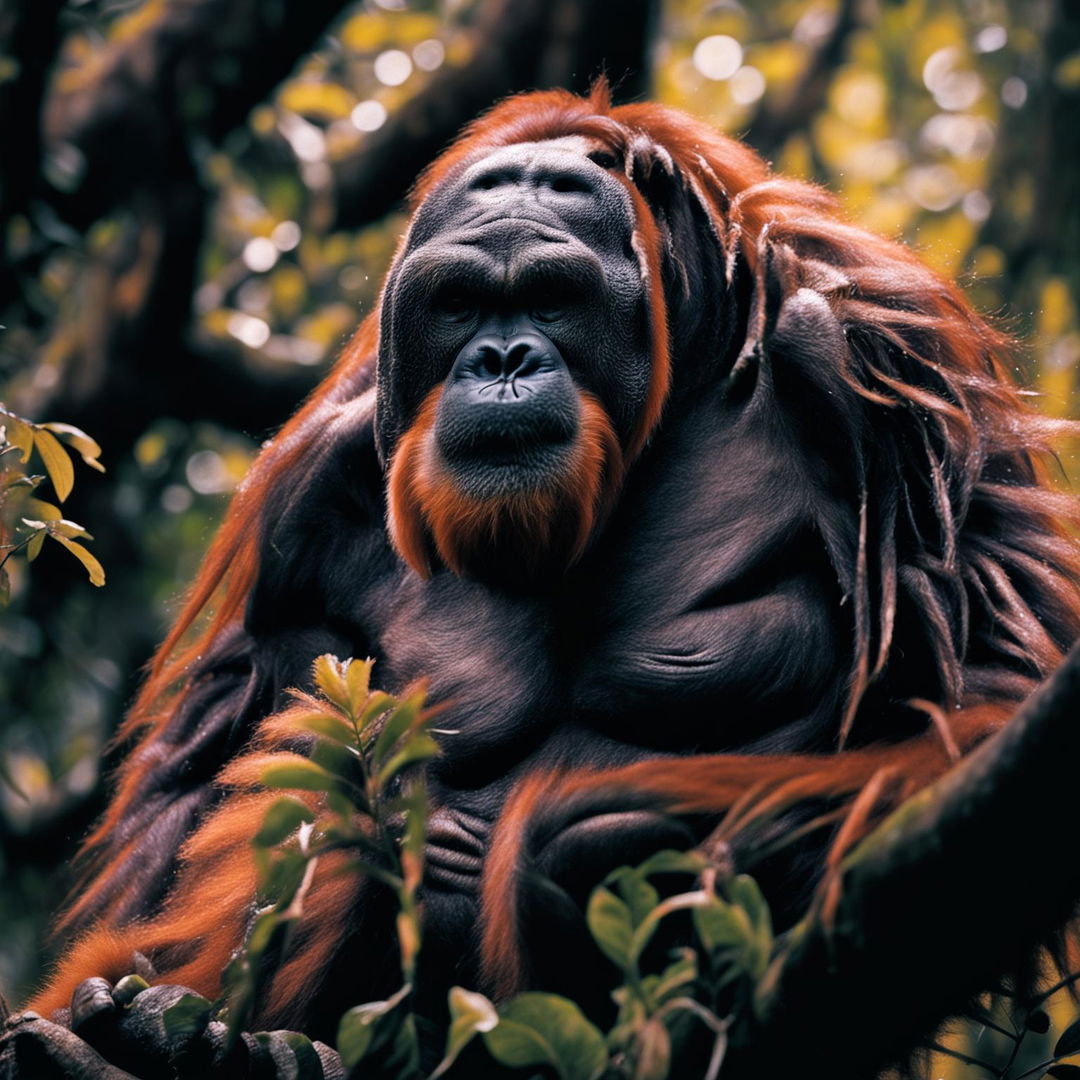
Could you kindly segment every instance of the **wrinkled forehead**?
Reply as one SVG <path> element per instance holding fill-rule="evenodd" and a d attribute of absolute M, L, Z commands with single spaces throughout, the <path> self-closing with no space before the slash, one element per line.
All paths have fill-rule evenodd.
<path fill-rule="evenodd" d="M 634 208 L 630 194 L 620 179 L 596 160 L 605 161 L 603 149 L 598 142 L 582 136 L 569 136 L 551 140 L 517 143 L 487 151 L 465 160 L 428 195 L 413 218 L 403 256 L 431 243 L 470 243 L 498 222 L 521 221 L 539 229 L 569 234 L 598 252 L 610 248 L 625 251 L 634 227 Z"/>

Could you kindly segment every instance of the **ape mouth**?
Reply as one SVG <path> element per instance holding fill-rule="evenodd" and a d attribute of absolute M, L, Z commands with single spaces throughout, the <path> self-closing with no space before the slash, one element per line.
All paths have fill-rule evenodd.
<path fill-rule="evenodd" d="M 553 488 L 570 465 L 582 421 L 579 397 L 561 355 L 551 342 L 532 330 L 504 335 L 496 332 L 477 336 L 462 349 L 439 397 L 432 435 L 439 462 L 457 488 L 469 497 L 482 499 Z"/>
<path fill-rule="evenodd" d="M 517 411 L 501 405 L 469 418 L 473 421 L 463 430 L 442 433 L 437 423 L 433 437 L 441 464 L 453 484 L 471 498 L 484 499 L 552 488 L 571 465 L 578 433 L 578 423 L 552 423 L 549 419 L 535 420 L 525 417 L 498 415 Z"/>
<path fill-rule="evenodd" d="M 441 440 L 437 416 L 453 384 L 438 387 L 427 397 L 416 422 L 403 438 L 392 457 L 388 486 L 391 538 L 400 555 L 422 576 L 431 576 L 434 555 L 456 575 L 516 586 L 566 569 L 579 558 L 621 484 L 624 466 L 621 446 L 604 409 L 590 393 L 577 390 L 567 378 L 573 397 L 560 422 L 530 420 L 520 401 L 497 403 L 491 421 L 475 422 L 486 413 L 474 404 L 449 410 Z"/>

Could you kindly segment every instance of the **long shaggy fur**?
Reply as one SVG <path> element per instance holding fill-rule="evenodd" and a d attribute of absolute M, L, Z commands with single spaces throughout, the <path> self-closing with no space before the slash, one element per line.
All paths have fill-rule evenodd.
<path fill-rule="evenodd" d="M 528 982 L 516 904 L 523 862 L 536 841 L 533 823 L 571 820 L 582 800 L 717 815 L 756 801 L 774 809 L 802 799 L 841 805 L 871 783 L 874 807 L 859 805 L 858 827 L 928 782 L 1006 721 L 1013 707 L 1056 665 L 1080 629 L 1080 560 L 1072 534 L 1078 506 L 1047 479 L 1051 440 L 1067 428 L 1034 412 L 1010 378 L 1012 344 L 973 312 L 957 288 L 928 269 L 910 250 L 845 222 L 831 196 L 811 185 L 775 176 L 752 150 L 679 112 L 649 103 L 613 108 L 602 85 L 588 99 L 554 91 L 510 99 L 474 123 L 416 184 L 414 206 L 461 163 L 481 151 L 520 142 L 579 135 L 596 141 L 633 194 L 638 219 L 634 242 L 650 287 L 655 356 L 702 369 L 704 379 L 798 391 L 806 406 L 776 419 L 793 450 L 826 463 L 837 498 L 821 501 L 814 521 L 851 619 L 852 658 L 831 752 L 811 755 L 712 755 L 603 771 L 548 774 L 523 780 L 502 814 L 485 867 L 484 960 L 491 984 L 504 994 Z M 374 319 L 366 321 L 326 382 L 258 460 L 237 498 L 123 731 L 141 742 L 121 769 L 116 799 L 86 846 L 87 879 L 66 923 L 90 927 L 35 1008 L 63 1006 L 75 980 L 90 974 L 121 974 L 131 949 L 177 958 L 162 974 L 213 996 L 219 970 L 243 938 L 253 879 L 247 843 L 264 801 L 243 761 L 229 767 L 212 799 L 216 807 L 184 849 L 179 890 L 156 919 L 117 928 L 125 887 L 113 869 L 146 836 L 130 829 L 153 756 L 191 717 L 206 662 L 228 648 L 258 571 L 255 539 L 269 491 L 302 483 L 322 433 L 371 382 L 377 336 Z M 418 570 L 427 566 L 427 534 L 450 567 L 491 528 L 489 515 L 439 488 L 422 455 L 427 407 L 397 454 L 391 476 L 395 543 Z M 733 371 L 710 370 L 721 358 L 678 352 L 701 331 L 688 311 L 712 312 L 686 245 L 695 244 L 728 284 L 748 280 L 752 291 L 742 351 Z M 776 370 L 766 349 L 784 300 L 802 288 L 819 294 L 841 325 L 846 345 L 800 370 Z M 318 978 L 349 902 L 342 879 L 319 873 L 328 900 L 312 904 L 311 933 L 291 960 L 298 985 Z M 578 515 L 568 547 L 576 551 L 620 469 L 605 433 L 585 455 L 588 475 L 572 496 Z M 673 381 L 664 361 L 657 371 L 633 440 L 622 450 L 629 467 L 670 408 Z M 895 685 L 908 687 L 924 732 L 903 738 L 874 726 Z M 537 502 L 520 519 L 529 529 L 546 513 Z M 271 1005 L 262 1019 L 268 1026 L 282 1021 L 283 1009 Z M 905 683 L 894 679 L 901 662 L 918 671 Z"/>

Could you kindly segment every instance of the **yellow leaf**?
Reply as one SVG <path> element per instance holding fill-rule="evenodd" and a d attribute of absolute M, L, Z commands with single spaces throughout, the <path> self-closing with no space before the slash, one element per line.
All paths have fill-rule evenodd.
<path fill-rule="evenodd" d="M 39 555 L 43 545 L 47 532 L 43 527 L 30 538 L 27 548 L 27 558 L 28 562 L 33 562 Z"/>
<path fill-rule="evenodd" d="M 46 501 L 31 497 L 26 500 L 25 507 L 27 514 L 45 522 L 60 521 L 63 513 L 54 505 Z"/>
<path fill-rule="evenodd" d="M 54 539 L 70 551 L 83 565 L 86 569 L 90 580 L 92 584 L 99 587 L 104 585 L 105 581 L 104 569 L 96 558 L 82 545 L 58 533 L 51 533 Z"/>
<path fill-rule="evenodd" d="M 332 83 L 294 82 L 283 87 L 279 95 L 279 103 L 286 109 L 305 116 L 331 121 L 347 117 L 356 103 L 356 97 L 341 86 Z"/>
<path fill-rule="evenodd" d="M 50 422 L 39 425 L 57 435 L 65 442 L 74 447 L 81 457 L 85 464 L 101 472 L 106 471 L 98 459 L 101 454 L 101 447 L 95 440 L 76 426 L 64 423 Z"/>
<path fill-rule="evenodd" d="M 43 460 L 59 501 L 63 502 L 71 492 L 74 481 L 74 468 L 70 458 L 57 439 L 48 431 L 38 428 L 34 433 L 35 444 Z"/>
<path fill-rule="evenodd" d="M 6 428 L 6 437 L 9 444 L 19 449 L 22 462 L 28 461 L 33 447 L 34 435 L 33 429 L 30 424 L 7 412 L 0 414 L 3 423 Z"/>
<path fill-rule="evenodd" d="M 50 527 L 50 532 L 59 534 L 68 538 L 78 538 L 94 539 L 82 526 L 75 522 L 67 519 L 62 519 L 53 523 Z"/>

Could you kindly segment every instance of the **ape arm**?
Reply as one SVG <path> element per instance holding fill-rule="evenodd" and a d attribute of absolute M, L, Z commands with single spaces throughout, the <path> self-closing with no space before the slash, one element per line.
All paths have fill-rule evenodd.
<path fill-rule="evenodd" d="M 1026 703 L 1003 730 L 935 784 L 909 801 L 861 843 L 842 865 L 830 901 L 815 910 L 789 938 L 786 949 L 777 957 L 759 1000 L 761 1021 L 750 1049 L 725 1064 L 735 1078 L 780 1074 L 784 1047 L 798 1046 L 809 1060 L 828 1060 L 836 1080 L 872 1076 L 892 1059 L 901 1058 L 974 995 L 1019 963 L 1069 919 L 1080 899 L 1080 863 L 1063 853 L 1061 835 L 1049 824 L 1072 820 L 1075 812 L 1075 763 L 1080 757 L 1080 729 L 1074 720 L 1080 700 L 1080 648 L 1075 648 L 1057 673 Z"/>

